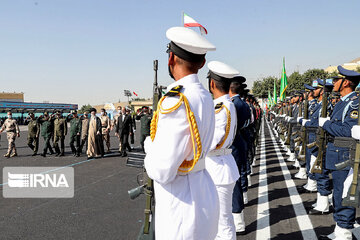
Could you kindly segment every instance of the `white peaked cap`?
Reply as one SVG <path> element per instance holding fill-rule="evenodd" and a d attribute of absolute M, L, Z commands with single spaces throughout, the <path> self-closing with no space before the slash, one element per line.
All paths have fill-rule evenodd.
<path fill-rule="evenodd" d="M 189 28 L 183 27 L 173 27 L 169 29 L 168 29 L 166 33 L 166 37 L 171 41 L 175 43 L 176 45 L 185 50 L 194 54 L 206 54 L 208 50 L 209 51 L 215 51 L 216 49 L 217 48 L 204 37 L 193 30 Z"/>
<path fill-rule="evenodd" d="M 207 64 L 210 71 L 221 77 L 228 78 L 230 79 L 240 74 L 240 72 L 228 65 L 219 61 L 212 61 Z"/>

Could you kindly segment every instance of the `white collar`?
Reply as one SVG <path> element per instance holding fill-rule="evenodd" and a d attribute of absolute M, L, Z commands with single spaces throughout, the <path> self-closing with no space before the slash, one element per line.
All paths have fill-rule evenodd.
<path fill-rule="evenodd" d="M 346 101 L 353 92 L 350 93 L 342 97 L 341 98 L 342 101 Z"/>
<path fill-rule="evenodd" d="M 197 74 L 190 74 L 178 80 L 171 84 L 167 87 L 167 91 L 169 91 L 173 88 L 179 85 L 185 86 L 186 85 L 193 83 L 200 83 L 198 78 Z"/>
<path fill-rule="evenodd" d="M 230 101 L 230 98 L 228 94 L 225 94 L 215 99 L 214 98 L 214 103 L 216 106 L 217 103 L 226 101 Z"/>
<path fill-rule="evenodd" d="M 239 96 L 239 94 L 236 94 L 232 96 L 231 99 L 236 98 L 234 97 Z"/>

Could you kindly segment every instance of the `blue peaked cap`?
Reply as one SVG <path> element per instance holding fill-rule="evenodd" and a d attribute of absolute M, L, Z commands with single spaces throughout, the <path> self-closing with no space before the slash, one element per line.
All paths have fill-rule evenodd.
<path fill-rule="evenodd" d="M 344 76 L 349 80 L 356 80 L 356 81 L 360 80 L 360 73 L 355 71 L 346 69 L 340 65 L 337 68 L 339 72 L 339 74 L 343 75 Z"/>
<path fill-rule="evenodd" d="M 307 84 L 304 84 L 305 89 L 312 91 L 316 89 L 316 88 Z"/>

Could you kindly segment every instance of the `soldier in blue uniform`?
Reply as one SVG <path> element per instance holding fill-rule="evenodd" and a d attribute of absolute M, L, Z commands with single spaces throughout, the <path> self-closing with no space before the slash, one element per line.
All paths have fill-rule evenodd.
<path fill-rule="evenodd" d="M 316 89 L 307 84 L 304 84 L 305 90 L 305 92 L 302 92 L 303 96 L 302 97 L 304 100 L 306 97 L 308 98 L 308 110 L 307 108 L 308 115 L 308 119 L 311 115 L 308 113 L 311 111 L 309 111 L 311 104 L 311 100 L 313 100 L 312 96 L 313 90 L 315 90 Z M 298 178 L 302 179 L 307 178 L 306 163 L 306 148 L 305 150 L 305 161 L 298 161 L 299 167 L 299 172 L 294 176 L 297 178 Z M 303 118 L 305 114 L 305 110 L 303 106 L 302 113 L 302 117 L 297 116 L 296 118 L 293 119 L 299 123 L 301 118 Z M 308 96 L 307 96 L 306 95 L 306 91 L 307 93 Z M 301 129 L 302 128 L 298 129 L 300 131 Z M 305 103 L 301 103 L 299 104 L 303 104 Z M 307 144 L 307 141 L 306 142 Z"/>
<path fill-rule="evenodd" d="M 312 84 L 313 92 L 310 96 L 314 97 L 309 107 L 309 119 L 307 120 L 303 119 L 299 119 L 299 123 L 305 126 L 308 136 L 307 142 L 310 143 L 314 142 L 316 139 L 316 131 L 318 127 L 318 120 L 321 108 L 322 90 L 322 80 L 318 79 L 314 80 Z M 315 147 L 311 148 L 306 148 L 306 170 L 309 178 L 307 184 L 303 187 L 298 189 L 300 193 L 316 192 L 317 190 L 316 184 L 315 175 L 310 173 L 311 159 L 315 157 L 316 151 Z"/>
<path fill-rule="evenodd" d="M 310 161 L 311 155 L 310 151 L 307 147 L 305 150 L 305 163 L 306 173 L 308 177 L 307 182 L 304 186 L 299 188 L 300 192 L 316 191 L 316 182 L 314 178 L 314 175 L 309 173 L 310 169 Z M 318 104 L 317 99 L 318 96 L 314 97 L 314 92 L 317 88 L 318 84 L 317 80 L 314 80 L 311 86 L 307 84 L 303 84 L 307 92 L 308 90 L 308 119 L 304 119 L 304 120 L 308 120 L 311 119 L 315 109 L 316 109 Z M 306 127 L 307 135 L 306 143 L 309 143 L 310 134 L 314 134 L 311 136 L 312 142 L 315 136 L 315 132 L 313 131 L 309 131 L 309 126 L 307 129 Z M 303 118 L 298 117 L 297 121 L 301 124 L 303 120 Z M 313 129 L 317 129 L 314 126 Z"/>
<path fill-rule="evenodd" d="M 346 69 L 341 66 L 338 67 L 339 74 L 343 76 L 343 78 L 334 80 L 334 91 L 340 93 L 341 99 L 335 106 L 331 115 L 330 118 L 319 118 L 319 126 L 323 127 L 327 134 L 328 144 L 327 144 L 325 168 L 331 171 L 333 182 L 333 200 L 334 212 L 333 216 L 336 226 L 333 233 L 327 236 L 321 236 L 320 239 L 352 239 L 351 229 L 354 228 L 356 209 L 352 207 L 346 207 L 342 205 L 342 198 L 344 182 L 349 173 L 350 167 L 341 170 L 337 170 L 335 165 L 349 159 L 349 149 L 334 146 L 334 137 L 351 137 L 351 128 L 358 123 L 358 107 L 359 101 L 355 89 L 359 82 L 360 78 L 360 73 Z"/>
<path fill-rule="evenodd" d="M 314 185 L 308 186 L 299 192 L 307 192 L 318 191 L 316 203 L 314 204 L 312 209 L 308 210 L 310 215 L 314 215 L 329 214 L 329 196 L 332 192 L 332 184 L 329 176 L 329 172 L 327 169 L 323 169 L 321 174 L 317 173 L 311 175 L 310 171 L 318 155 L 318 151 L 317 147 L 309 148 L 310 156 L 310 162 L 308 168 L 309 176 L 312 180 L 316 182 L 316 187 L 314 190 Z M 312 143 L 316 141 L 316 133 L 315 129 L 319 128 L 318 120 L 321 114 L 322 104 L 322 99 L 324 96 L 323 87 L 325 83 L 327 93 L 331 91 L 333 87 L 333 85 L 327 81 L 319 79 L 314 84 L 317 88 L 314 95 L 318 97 L 319 103 L 316 107 L 309 122 L 303 121 L 305 126 L 309 132 L 309 143 Z M 326 162 L 326 157 L 324 152 L 323 155 L 323 162 Z"/>
<path fill-rule="evenodd" d="M 239 170 L 240 176 L 239 180 L 236 182 L 233 193 L 232 207 L 232 211 L 234 218 L 235 225 L 237 234 L 245 234 L 245 230 L 244 211 L 243 213 L 244 206 L 243 195 L 242 182 L 247 181 L 246 172 L 247 152 L 246 143 L 243 138 L 241 131 L 246 127 L 248 122 L 250 118 L 250 110 L 248 105 L 241 99 L 239 94 L 242 94 L 244 83 L 246 79 L 243 77 L 239 76 L 234 78 L 230 86 L 229 96 L 230 96 L 235 106 L 237 114 L 237 131 L 233 143 L 231 147 L 233 155 Z"/>

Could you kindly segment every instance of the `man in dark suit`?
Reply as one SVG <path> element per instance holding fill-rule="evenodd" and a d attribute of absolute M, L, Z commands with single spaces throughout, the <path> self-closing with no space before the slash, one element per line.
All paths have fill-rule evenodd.
<path fill-rule="evenodd" d="M 246 168 L 247 156 L 247 145 L 245 140 L 242 135 L 242 130 L 247 127 L 250 120 L 250 111 L 249 107 L 239 96 L 242 92 L 245 84 L 242 83 L 246 80 L 244 77 L 239 76 L 234 78 L 230 86 L 229 96 L 230 96 L 235 106 L 237 114 L 237 131 L 233 143 L 231 147 L 233 156 L 239 169 L 240 177 L 236 183 L 233 193 L 232 207 L 232 211 L 234 218 L 235 225 L 237 234 L 245 234 L 245 230 L 244 211 L 243 213 L 244 205 L 243 192 L 242 185 L 247 182 Z"/>
<path fill-rule="evenodd" d="M 131 115 L 129 113 L 130 111 L 124 108 L 122 108 L 122 113 L 119 117 L 117 123 L 115 127 L 115 134 L 119 137 L 121 144 L 121 148 L 120 152 L 122 157 L 123 157 L 127 156 L 126 149 L 127 147 L 129 151 L 131 151 L 131 147 L 130 147 L 128 139 L 129 139 L 129 135 L 133 135 L 133 123 Z"/>

